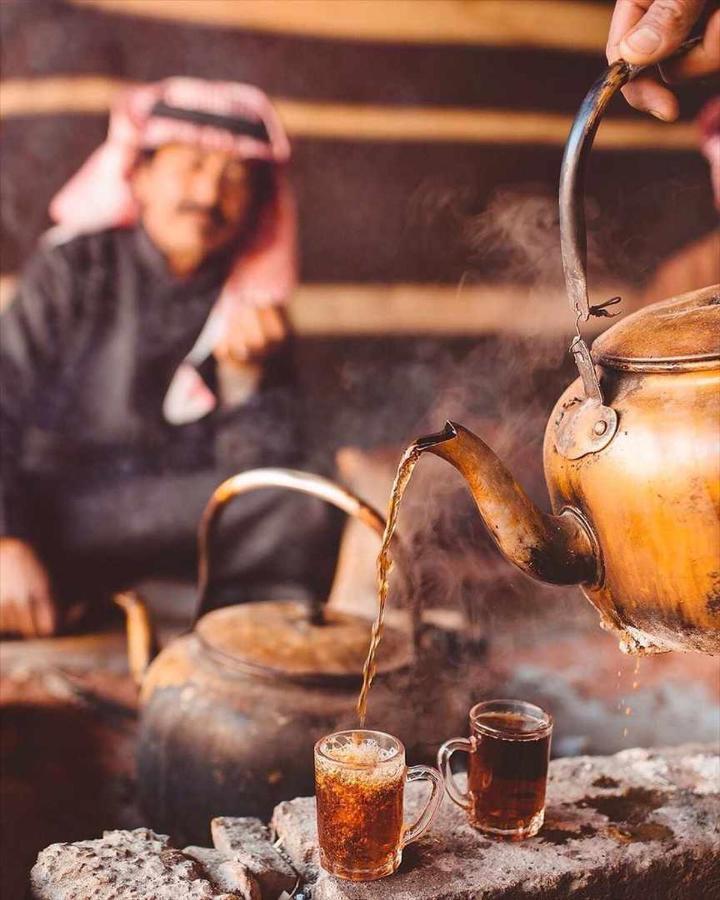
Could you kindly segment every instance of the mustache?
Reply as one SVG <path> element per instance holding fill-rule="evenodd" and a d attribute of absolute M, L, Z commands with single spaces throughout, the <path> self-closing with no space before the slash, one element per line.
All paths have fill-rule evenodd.
<path fill-rule="evenodd" d="M 178 207 L 178 212 L 183 213 L 187 212 L 192 213 L 198 213 L 205 214 L 215 226 L 220 226 L 228 224 L 226 219 L 222 211 L 219 206 L 215 204 L 211 205 L 202 204 L 191 201 L 182 201 Z"/>

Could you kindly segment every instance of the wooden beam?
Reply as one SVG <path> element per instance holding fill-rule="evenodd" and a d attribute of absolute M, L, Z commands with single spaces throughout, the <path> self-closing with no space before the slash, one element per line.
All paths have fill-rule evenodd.
<path fill-rule="evenodd" d="M 571 0 L 418 0 L 72 0 L 76 5 L 95 8 L 110 13 L 186 22 L 202 25 L 343 40 L 429 44 L 452 44 L 560 48 L 573 51 L 602 52 L 606 41 L 611 11 L 608 4 Z"/>
<path fill-rule="evenodd" d="M 522 286 L 485 284 L 462 287 L 446 285 L 412 284 L 301 284 L 290 306 L 291 321 L 299 334 L 317 336 L 369 336 L 426 334 L 441 336 L 490 333 L 555 335 L 570 334 L 573 328 L 573 320 L 564 291 L 537 290 Z M 602 284 L 592 293 L 596 299 L 604 299 L 617 292 L 617 285 L 603 289 Z M 604 326 L 593 323 L 589 327 L 600 331 Z"/>
<path fill-rule="evenodd" d="M 572 331 L 573 321 L 564 291 L 537 290 L 521 286 L 488 284 L 465 287 L 404 283 L 382 284 L 318 284 L 306 283 L 299 286 L 289 307 L 291 320 L 298 335 L 310 337 L 380 337 L 388 335 L 420 335 L 448 336 L 499 333 L 510 335 L 563 335 Z M 0 279 L 0 310 L 11 300 L 17 281 L 15 275 L 2 275 Z M 594 299 L 605 299 L 618 291 L 618 285 L 604 287 L 600 285 L 593 293 Z M 605 329 L 607 322 L 588 322 L 589 333 Z M 633 306 L 632 291 L 623 291 L 624 305 L 630 310 Z"/>
<path fill-rule="evenodd" d="M 331 103 L 274 98 L 275 105 L 291 137 L 335 140 L 390 141 L 564 145 L 572 120 L 571 116 L 556 113 L 516 110 L 350 104 Z M 32 79 L 6 79 L 0 86 L 0 117 L 21 116 L 106 113 L 117 91 L 132 84 L 101 76 L 57 76 Z M 599 129 L 596 146 L 606 149 L 642 149 L 679 150 L 696 149 L 698 132 L 692 123 L 664 124 L 639 116 L 632 119 L 605 119 Z"/>
<path fill-rule="evenodd" d="M 350 105 L 306 102 L 277 99 L 275 104 L 291 136 L 296 137 L 327 139 L 471 143 L 565 145 L 573 117 L 563 114 L 505 109 L 475 109 L 397 106 Z M 607 149 L 696 149 L 698 138 L 695 126 L 690 123 L 681 123 L 670 126 L 641 118 L 620 120 L 606 119 L 601 123 L 595 146 Z"/>
<path fill-rule="evenodd" d="M 119 90 L 133 86 L 131 82 L 99 75 L 95 76 L 53 76 L 34 78 L 13 78 L 0 81 L 0 117 L 75 114 L 106 114 Z"/>

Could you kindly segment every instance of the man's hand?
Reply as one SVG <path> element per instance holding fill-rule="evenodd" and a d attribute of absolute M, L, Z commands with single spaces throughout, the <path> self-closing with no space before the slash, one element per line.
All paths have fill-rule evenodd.
<path fill-rule="evenodd" d="M 262 308 L 242 307 L 233 312 L 227 334 L 214 352 L 218 361 L 243 365 L 260 361 L 274 350 L 286 339 L 288 331 L 287 320 L 284 308 L 278 306 Z"/>
<path fill-rule="evenodd" d="M 55 633 L 58 623 L 57 613 L 48 575 L 45 568 L 30 545 L 19 539 L 0 537 L 0 633 L 18 633 L 26 637 L 41 637 Z"/>
<path fill-rule="evenodd" d="M 666 58 L 679 48 L 699 18 L 705 6 L 705 0 L 616 0 L 606 49 L 608 62 L 621 58 L 635 65 L 652 65 Z M 720 8 L 709 17 L 702 43 L 680 59 L 661 68 L 662 76 L 667 81 L 704 76 L 720 70 Z M 623 88 L 623 93 L 630 105 L 666 121 L 675 121 L 679 112 L 678 101 L 670 90 L 650 78 L 640 77 Z"/>

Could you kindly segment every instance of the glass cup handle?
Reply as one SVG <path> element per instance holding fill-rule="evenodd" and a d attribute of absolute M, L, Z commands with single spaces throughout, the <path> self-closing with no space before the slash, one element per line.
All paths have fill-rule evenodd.
<path fill-rule="evenodd" d="M 450 766 L 451 757 L 455 751 L 472 752 L 474 748 L 471 740 L 464 738 L 455 738 L 449 740 L 442 745 L 438 752 L 437 762 L 438 768 L 442 774 L 446 791 L 451 799 L 459 806 L 465 809 L 469 808 L 471 802 L 469 793 L 460 791 L 456 782 Z"/>
<path fill-rule="evenodd" d="M 431 793 L 423 809 L 415 822 L 404 829 L 401 846 L 403 848 L 420 837 L 428 828 L 439 807 L 443 794 L 443 780 L 441 775 L 436 769 L 426 766 L 421 765 L 408 768 L 406 777 L 408 783 L 413 781 L 426 780 L 431 781 Z"/>

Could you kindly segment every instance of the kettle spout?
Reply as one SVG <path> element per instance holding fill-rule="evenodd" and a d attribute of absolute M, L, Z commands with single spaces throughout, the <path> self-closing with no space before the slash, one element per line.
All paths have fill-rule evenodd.
<path fill-rule="evenodd" d="M 599 574 L 599 563 L 596 550 L 597 544 L 589 527 L 579 513 L 567 508 L 559 515 L 547 515 L 537 508 L 496 455 L 480 438 L 460 425 L 448 421 L 443 432 L 422 437 L 416 442 L 421 449 L 445 459 L 463 475 L 474 498 L 482 519 L 502 554 L 525 573 L 541 581 L 560 585 L 597 583 Z"/>

